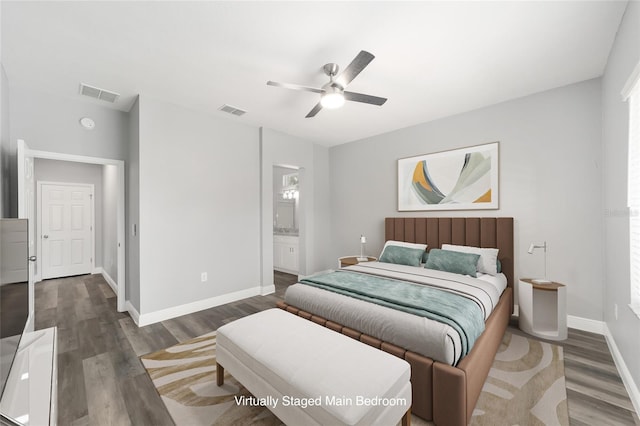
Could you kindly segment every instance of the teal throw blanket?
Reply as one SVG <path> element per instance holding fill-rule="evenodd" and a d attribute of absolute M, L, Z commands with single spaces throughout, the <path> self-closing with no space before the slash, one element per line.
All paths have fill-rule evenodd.
<path fill-rule="evenodd" d="M 444 323 L 455 329 L 460 336 L 463 356 L 468 354 L 476 340 L 484 330 L 484 319 L 481 308 L 473 301 L 461 295 L 435 288 L 419 284 L 348 271 L 337 271 L 306 278 L 300 281 L 301 283 L 359 299 L 408 313 L 424 317 Z"/>

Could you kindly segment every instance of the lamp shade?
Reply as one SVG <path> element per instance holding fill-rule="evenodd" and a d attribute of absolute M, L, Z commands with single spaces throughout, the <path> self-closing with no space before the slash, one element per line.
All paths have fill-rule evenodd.
<path fill-rule="evenodd" d="M 341 90 L 337 87 L 331 87 L 326 89 L 326 92 L 322 95 L 321 100 L 321 104 L 323 108 L 332 109 L 340 108 L 344 104 L 345 100 L 344 96 Z"/>

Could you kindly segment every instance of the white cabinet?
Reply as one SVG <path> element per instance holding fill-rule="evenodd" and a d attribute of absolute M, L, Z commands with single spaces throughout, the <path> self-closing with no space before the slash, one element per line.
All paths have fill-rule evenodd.
<path fill-rule="evenodd" d="M 296 274 L 298 273 L 299 265 L 299 260 L 298 237 L 294 236 L 290 236 L 274 235 L 274 269 L 284 272 Z"/>

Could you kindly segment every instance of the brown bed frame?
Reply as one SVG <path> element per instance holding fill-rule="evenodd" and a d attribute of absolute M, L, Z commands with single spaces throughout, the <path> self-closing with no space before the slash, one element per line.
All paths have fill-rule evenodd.
<path fill-rule="evenodd" d="M 485 330 L 477 340 L 471 352 L 454 367 L 380 340 L 282 302 L 277 305 L 281 308 L 406 360 L 411 366 L 412 398 L 412 413 L 439 426 L 452 425 L 458 426 L 467 425 L 469 421 L 513 311 L 514 261 L 513 252 L 513 218 L 401 218 L 385 218 L 385 240 L 393 240 L 427 244 L 429 248 L 440 248 L 442 244 L 451 244 L 498 248 L 503 273 L 507 276 L 508 285 L 495 309 L 486 322 Z"/>

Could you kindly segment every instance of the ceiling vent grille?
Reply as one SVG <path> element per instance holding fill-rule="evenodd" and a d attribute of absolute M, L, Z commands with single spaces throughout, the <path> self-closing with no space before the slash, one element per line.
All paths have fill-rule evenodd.
<path fill-rule="evenodd" d="M 108 102 L 113 103 L 121 96 L 117 93 L 109 91 L 92 86 L 82 83 L 80 85 L 80 94 L 86 96 L 101 100 Z"/>
<path fill-rule="evenodd" d="M 237 116 L 241 116 L 245 114 L 247 111 L 238 108 L 225 104 L 218 109 L 221 111 L 232 114 Z"/>

